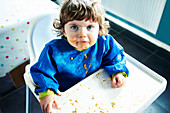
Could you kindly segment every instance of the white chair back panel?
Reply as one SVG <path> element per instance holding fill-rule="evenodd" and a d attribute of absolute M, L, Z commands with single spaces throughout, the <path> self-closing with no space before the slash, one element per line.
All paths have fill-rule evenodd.
<path fill-rule="evenodd" d="M 55 15 L 47 15 L 39 19 L 38 20 L 34 27 L 32 31 L 32 38 L 33 48 L 35 55 L 36 58 L 39 57 L 39 56 L 45 45 L 47 43 L 51 40 L 57 38 L 55 34 L 54 34 L 52 30 L 53 28 L 53 20 L 55 17 Z"/>

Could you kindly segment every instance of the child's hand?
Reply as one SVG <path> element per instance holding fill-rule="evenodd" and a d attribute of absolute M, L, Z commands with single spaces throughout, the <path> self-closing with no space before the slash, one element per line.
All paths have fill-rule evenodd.
<path fill-rule="evenodd" d="M 56 95 L 48 95 L 40 99 L 40 105 L 43 112 L 44 113 L 50 113 L 50 112 L 52 109 L 53 104 L 56 108 L 57 109 L 62 109 L 58 107 L 60 106 L 58 105 Z"/>
<path fill-rule="evenodd" d="M 114 75 L 112 79 L 112 84 L 113 82 L 114 87 L 121 87 L 125 85 L 126 84 L 126 80 L 124 76 L 121 74 L 118 74 Z"/>

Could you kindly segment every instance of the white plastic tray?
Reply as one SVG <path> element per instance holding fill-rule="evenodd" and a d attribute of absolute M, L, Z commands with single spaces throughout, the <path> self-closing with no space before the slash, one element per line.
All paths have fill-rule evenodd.
<path fill-rule="evenodd" d="M 52 113 L 101 113 L 139 113 L 146 109 L 165 89 L 167 84 L 167 81 L 162 77 L 134 59 L 128 55 L 126 55 L 127 57 L 127 66 L 129 70 L 130 73 L 128 78 L 127 79 L 127 83 L 124 87 L 120 88 L 114 88 L 111 82 L 111 78 L 109 78 L 107 73 L 105 70 L 101 69 L 88 77 L 63 93 L 58 93 L 62 96 L 57 96 L 59 105 L 60 105 L 61 109 L 62 110 L 59 110 L 53 109 Z M 34 91 L 34 88 L 32 87 L 32 91 Z"/>

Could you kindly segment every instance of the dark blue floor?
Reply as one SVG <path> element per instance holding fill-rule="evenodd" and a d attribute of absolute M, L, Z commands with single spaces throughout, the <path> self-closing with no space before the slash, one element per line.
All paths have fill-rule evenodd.
<path fill-rule="evenodd" d="M 167 51 L 158 47 L 151 43 L 132 33 L 127 30 L 126 30 L 115 24 L 110 22 L 111 26 L 110 30 L 110 34 L 124 47 L 126 53 L 127 53 L 133 57 L 153 70 L 162 76 L 167 79 L 168 83 L 170 80 L 170 53 Z M 9 76 L 5 76 L 7 77 L 0 78 L 0 113 L 25 113 L 25 85 L 24 85 L 19 88 L 15 89 L 13 84 Z M 165 91 L 155 102 L 154 102 L 143 112 L 145 113 L 170 113 L 170 91 L 169 82 Z M 38 102 L 35 98 L 36 97 L 32 96 L 31 108 L 31 113 L 42 113 Z"/>

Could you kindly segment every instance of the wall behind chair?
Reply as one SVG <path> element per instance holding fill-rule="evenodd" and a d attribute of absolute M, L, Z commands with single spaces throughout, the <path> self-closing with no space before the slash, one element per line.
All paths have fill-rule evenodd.
<path fill-rule="evenodd" d="M 141 1 L 135 0 L 111 0 L 113 1 L 107 0 L 102 0 L 102 4 L 104 7 L 106 11 L 106 14 L 109 15 L 113 21 L 114 22 L 131 31 L 139 35 L 145 39 L 155 44 L 160 47 L 168 49 L 170 51 L 170 5 L 170 1 L 168 0 L 139 0 Z M 145 36 L 142 34 L 146 34 Z"/>
<path fill-rule="evenodd" d="M 160 24 L 158 28 L 158 30 L 155 38 L 165 43 L 170 46 L 170 1 L 168 0 L 167 0 L 163 14 L 161 19 Z"/>

